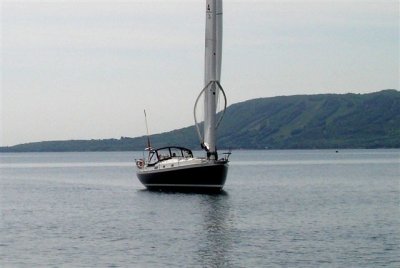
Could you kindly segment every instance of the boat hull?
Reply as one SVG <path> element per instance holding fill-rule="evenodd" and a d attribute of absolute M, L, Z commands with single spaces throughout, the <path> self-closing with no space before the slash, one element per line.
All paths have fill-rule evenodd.
<path fill-rule="evenodd" d="M 220 161 L 214 163 L 203 165 L 196 165 L 185 167 L 180 167 L 167 169 L 146 171 L 139 171 L 137 175 L 140 181 L 147 189 L 152 190 L 188 192 L 218 192 L 222 190 L 226 180 L 228 169 L 228 165 L 226 161 Z"/>

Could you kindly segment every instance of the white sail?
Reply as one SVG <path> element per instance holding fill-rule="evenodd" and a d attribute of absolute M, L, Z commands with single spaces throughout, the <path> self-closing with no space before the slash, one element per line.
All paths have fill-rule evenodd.
<path fill-rule="evenodd" d="M 205 42 L 205 80 L 204 86 L 208 85 L 209 81 L 220 81 L 221 68 L 222 50 L 222 0 L 206 0 L 206 19 Z"/>
<path fill-rule="evenodd" d="M 205 43 L 205 86 L 208 86 L 204 93 L 204 145 L 209 153 L 211 159 L 216 159 L 216 114 L 219 91 L 219 86 L 221 71 L 222 45 L 222 0 L 206 0 L 206 20 Z"/>

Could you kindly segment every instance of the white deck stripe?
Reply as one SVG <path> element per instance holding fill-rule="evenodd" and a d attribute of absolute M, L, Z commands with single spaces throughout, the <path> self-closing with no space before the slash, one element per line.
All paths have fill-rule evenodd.
<path fill-rule="evenodd" d="M 167 187 L 210 187 L 208 188 L 217 187 L 222 187 L 225 185 L 210 185 L 192 184 L 145 184 L 145 186 L 150 186 Z"/>

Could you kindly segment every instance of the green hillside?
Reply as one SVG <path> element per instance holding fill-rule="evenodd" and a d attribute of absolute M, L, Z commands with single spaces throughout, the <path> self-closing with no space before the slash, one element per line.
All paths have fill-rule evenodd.
<path fill-rule="evenodd" d="M 219 130 L 218 144 L 219 148 L 246 149 L 262 149 L 266 148 L 277 149 L 347 148 L 400 148 L 400 92 L 396 90 L 385 90 L 379 92 L 367 94 L 333 94 L 282 96 L 270 98 L 262 98 L 250 100 L 229 106 Z M 112 151 L 143 150 L 146 141 L 145 137 L 129 138 L 123 137 L 119 139 L 89 140 L 53 141 L 23 144 L 10 147 L 0 147 L 0 152 L 47 151 Z M 195 130 L 192 126 L 185 128 L 151 136 L 153 146 L 179 145 L 196 149 L 200 148 Z"/>
<path fill-rule="evenodd" d="M 380 92 L 368 94 L 335 94 L 305 95 L 257 99 L 232 105 L 227 116 L 220 134 L 220 146 L 236 148 L 275 148 L 279 149 L 294 148 L 365 148 L 400 147 L 400 92 L 393 90 L 386 90 Z"/>

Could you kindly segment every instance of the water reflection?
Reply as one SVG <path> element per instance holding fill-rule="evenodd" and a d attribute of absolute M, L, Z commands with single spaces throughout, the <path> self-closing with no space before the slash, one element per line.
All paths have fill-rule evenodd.
<path fill-rule="evenodd" d="M 231 260 L 228 255 L 229 251 L 232 247 L 233 218 L 231 212 L 231 206 L 229 200 L 229 196 L 225 191 L 218 195 L 201 195 L 200 206 L 204 221 L 202 225 L 204 233 L 202 240 L 203 243 L 199 243 L 198 256 L 199 260 L 197 261 L 205 267 L 223 267 L 225 266 L 232 267 Z"/>
<path fill-rule="evenodd" d="M 181 243 L 185 244 L 185 250 L 190 253 L 185 261 L 192 264 L 199 265 L 202 267 L 230 267 L 234 266 L 232 252 L 234 245 L 234 227 L 235 229 L 232 200 L 226 191 L 217 194 L 183 193 L 149 191 L 145 189 L 137 191 L 150 199 L 145 201 L 154 205 L 154 202 L 161 201 L 157 205 L 158 208 L 162 207 L 166 210 L 169 210 L 160 203 L 167 203 L 169 207 L 178 206 L 178 209 L 184 209 L 187 217 L 178 221 L 173 223 L 174 226 L 170 226 L 167 228 L 184 229 L 179 238 L 177 248 L 179 248 Z M 155 215 L 159 216 L 163 215 L 165 216 L 163 212 L 157 211 Z M 189 226 L 188 228 L 182 227 L 185 223 Z M 186 231 L 191 232 L 191 234 L 185 234 Z M 163 224 L 168 224 L 168 219 Z M 154 196 L 161 197 L 155 199 Z M 168 239 L 171 234 L 167 234 Z M 187 237 L 192 240 L 186 240 Z"/>

